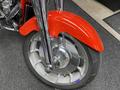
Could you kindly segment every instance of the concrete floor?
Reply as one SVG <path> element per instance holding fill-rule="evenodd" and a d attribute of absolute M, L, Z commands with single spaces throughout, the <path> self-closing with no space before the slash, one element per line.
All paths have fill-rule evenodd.
<path fill-rule="evenodd" d="M 1 32 L 0 30 L 0 90 L 54 90 L 54 88 L 52 88 L 40 82 L 31 74 L 26 65 L 24 59 L 22 51 L 22 46 L 25 39 L 26 38 L 21 36 L 18 34 L 19 33 L 2 30 Z M 104 43 L 105 48 L 105 52 L 103 54 L 103 61 L 102 59 L 100 70 L 97 76 L 94 81 L 89 84 L 85 87 L 77 90 L 120 90 L 120 50 L 120 42 L 113 37 L 102 27 L 97 23 L 81 9 L 71 2 L 68 4 L 67 0 L 65 8 L 70 11 L 82 16 L 83 17 L 87 20 L 93 25 L 100 35 Z M 70 7 L 73 6 L 75 7 Z"/>

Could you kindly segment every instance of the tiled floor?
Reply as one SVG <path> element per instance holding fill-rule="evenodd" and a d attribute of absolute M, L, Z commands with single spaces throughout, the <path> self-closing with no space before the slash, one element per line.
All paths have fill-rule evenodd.
<path fill-rule="evenodd" d="M 103 21 L 103 19 L 116 13 L 120 11 L 118 11 L 114 12 L 109 9 L 103 5 L 94 0 L 73 0 L 74 2 L 84 10 L 92 17 L 101 25 L 110 33 L 116 38 L 119 40 L 120 40 L 120 34 L 119 34 L 112 28 L 106 23 Z"/>

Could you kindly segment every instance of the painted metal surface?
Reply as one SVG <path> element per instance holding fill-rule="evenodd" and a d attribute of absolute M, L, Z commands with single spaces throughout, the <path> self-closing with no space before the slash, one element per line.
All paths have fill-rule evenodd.
<path fill-rule="evenodd" d="M 102 42 L 99 36 L 94 28 L 85 20 L 81 17 L 69 12 L 63 11 L 49 11 L 48 18 L 48 22 L 49 32 L 51 37 L 58 37 L 58 35 L 62 32 L 64 32 L 69 34 L 81 42 L 85 44 L 95 50 L 99 52 L 103 52 L 104 51 L 104 47 Z M 19 31 L 21 35 L 25 36 L 32 32 L 33 31 L 38 31 L 40 30 L 37 23 L 37 19 L 34 17 L 31 19 L 22 26 Z"/>
<path fill-rule="evenodd" d="M 19 31 L 21 35 L 25 36 L 29 34 L 34 31 L 39 31 L 40 30 L 39 27 L 37 23 L 37 19 L 38 18 L 34 17 L 32 18 L 26 22 L 23 26 L 20 27 Z"/>

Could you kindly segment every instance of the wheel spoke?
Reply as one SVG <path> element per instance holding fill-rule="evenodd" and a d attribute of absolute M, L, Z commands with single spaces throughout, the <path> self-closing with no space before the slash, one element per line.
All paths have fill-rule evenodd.
<path fill-rule="evenodd" d="M 59 75 L 58 73 L 57 78 L 55 83 L 57 83 L 61 75 L 60 73 Z"/>
<path fill-rule="evenodd" d="M 79 72 L 80 77 L 82 77 L 82 71 L 80 67 L 77 67 L 77 68 Z"/>
<path fill-rule="evenodd" d="M 69 74 L 70 80 L 71 84 L 72 83 L 72 79 L 73 77 L 72 73 Z"/>
<path fill-rule="evenodd" d="M 77 56 L 77 54 L 72 52 L 72 54 L 70 51 L 70 58 L 72 65 L 77 66 L 79 66 L 80 62 L 80 58 L 78 54 Z"/>
<path fill-rule="evenodd" d="M 42 62 L 43 61 L 39 59 L 34 65 L 35 66 Z"/>
<path fill-rule="evenodd" d="M 31 43 L 36 42 L 39 40 L 37 39 L 31 39 Z"/>
<path fill-rule="evenodd" d="M 39 52 L 39 49 L 36 48 L 36 49 L 29 51 L 32 52 L 30 53 Z"/>

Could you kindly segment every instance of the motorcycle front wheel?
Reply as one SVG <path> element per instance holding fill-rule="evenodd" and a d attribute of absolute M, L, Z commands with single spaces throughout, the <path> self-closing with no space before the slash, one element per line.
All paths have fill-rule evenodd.
<path fill-rule="evenodd" d="M 100 58 L 101 54 L 96 51 L 95 51 L 89 47 L 75 39 L 75 38 L 65 33 L 59 36 L 59 38 L 52 38 L 51 41 L 52 48 L 53 52 L 53 56 L 55 63 L 55 69 L 51 70 L 51 72 L 47 72 L 46 69 L 45 60 L 41 37 L 40 32 L 38 33 L 32 33 L 28 36 L 26 41 L 25 42 L 24 47 L 23 49 L 26 62 L 31 72 L 40 80 L 46 84 L 56 88 L 63 89 L 69 89 L 67 90 L 73 89 L 80 88 L 92 81 L 97 74 L 99 68 L 100 62 Z"/>

